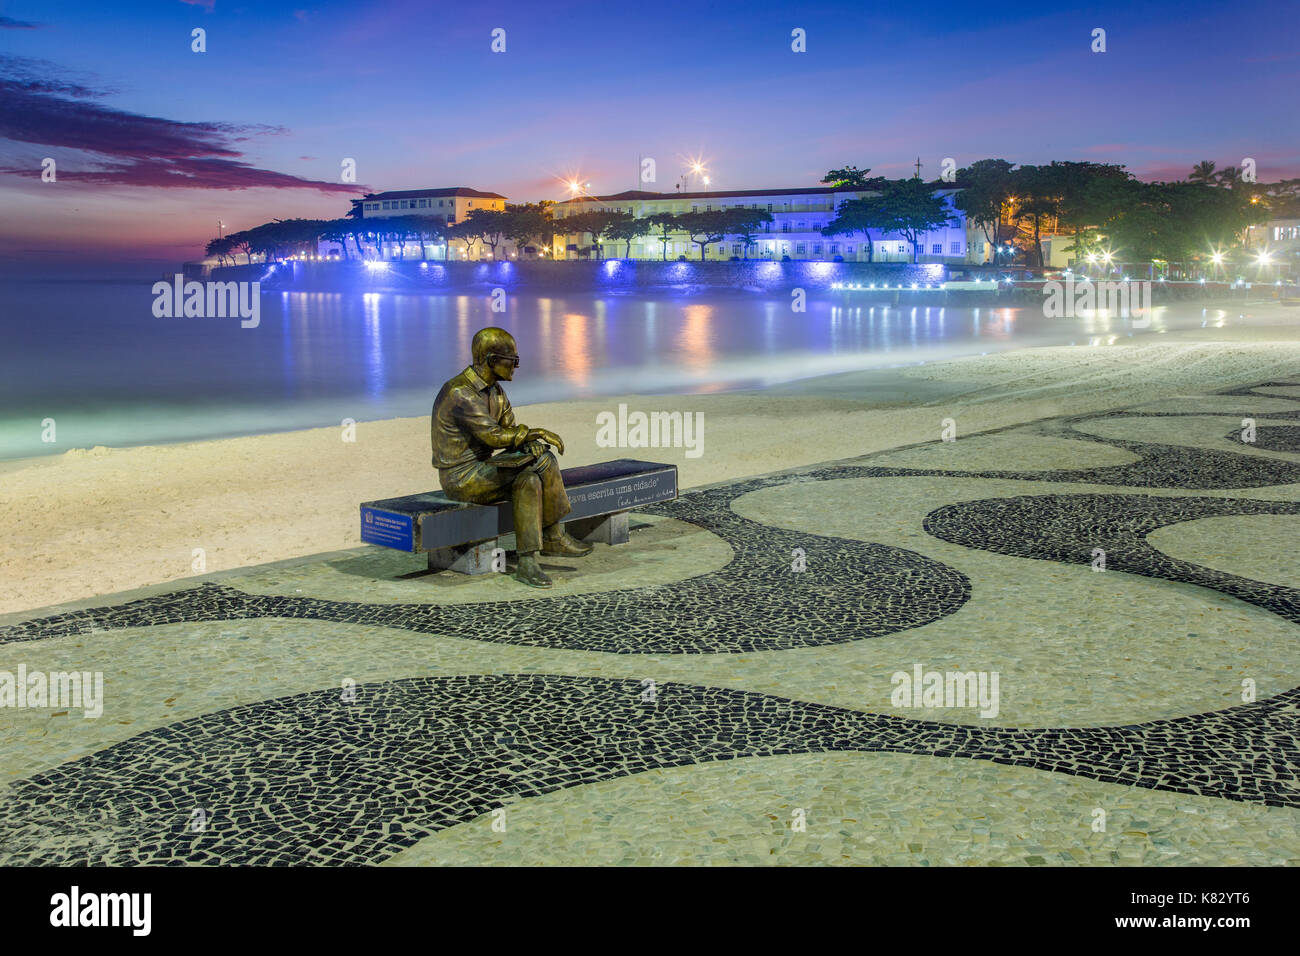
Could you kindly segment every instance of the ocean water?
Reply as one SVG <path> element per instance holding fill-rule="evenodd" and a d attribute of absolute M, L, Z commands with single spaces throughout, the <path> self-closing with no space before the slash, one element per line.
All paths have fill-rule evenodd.
<path fill-rule="evenodd" d="M 1106 343 L 1116 337 L 1204 325 L 1208 314 L 1196 303 L 1156 310 L 1150 328 L 1134 332 L 1128 319 L 1045 319 L 1040 308 L 893 307 L 862 296 L 810 295 L 805 313 L 793 313 L 788 297 L 768 298 L 739 294 L 649 298 L 624 295 L 509 295 L 506 312 L 492 312 L 490 298 L 480 294 L 262 292 L 258 327 L 242 328 L 239 318 L 157 318 L 151 280 L 6 280 L 0 287 L 0 459 L 62 453 L 70 448 L 183 441 L 426 414 L 441 383 L 468 364 L 471 337 L 480 326 L 501 325 L 515 333 L 523 362 L 508 390 L 514 403 L 633 393 L 695 392 L 754 387 L 847 370 L 897 366 L 1030 345 Z M 55 442 L 43 441 L 53 420 Z"/>

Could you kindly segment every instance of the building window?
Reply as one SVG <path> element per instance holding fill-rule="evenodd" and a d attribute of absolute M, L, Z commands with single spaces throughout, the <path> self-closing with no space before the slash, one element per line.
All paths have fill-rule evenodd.
<path fill-rule="evenodd" d="M 897 249 L 898 253 L 903 254 L 907 252 L 906 244 L 901 242 L 897 244 Z"/>
<path fill-rule="evenodd" d="M 391 201 L 383 201 L 382 206 L 383 209 L 387 210 L 392 208 L 392 204 Z"/>
<path fill-rule="evenodd" d="M 796 252 L 801 255 L 805 254 L 806 250 L 806 243 L 796 243 Z"/>
<path fill-rule="evenodd" d="M 444 200 L 440 199 L 438 203 L 439 207 L 443 207 L 444 205 Z"/>
<path fill-rule="evenodd" d="M 822 243 L 813 243 L 812 250 L 814 255 L 820 255 L 822 252 Z"/>
<path fill-rule="evenodd" d="M 951 255 L 961 255 L 961 242 L 951 242 L 950 245 Z"/>
<path fill-rule="evenodd" d="M 791 224 L 788 220 L 782 223 L 781 230 L 784 233 L 791 233 Z"/>
<path fill-rule="evenodd" d="M 933 243 L 932 246 L 932 255 L 942 255 L 942 243 Z"/>
<path fill-rule="evenodd" d="M 850 243 L 845 245 L 845 253 L 850 255 L 854 253 L 854 245 Z"/>
<path fill-rule="evenodd" d="M 428 199 L 420 199 L 418 202 L 418 208 L 427 208 L 428 203 Z"/>
<path fill-rule="evenodd" d="M 829 250 L 831 254 L 839 254 L 839 243 L 832 243 Z"/>

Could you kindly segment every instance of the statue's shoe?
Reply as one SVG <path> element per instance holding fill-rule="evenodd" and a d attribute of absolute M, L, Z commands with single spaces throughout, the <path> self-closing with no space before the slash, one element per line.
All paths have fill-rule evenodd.
<path fill-rule="evenodd" d="M 542 550 L 542 555 L 553 556 L 576 557 L 586 556 L 594 550 L 592 545 L 584 543 L 564 532 L 557 538 L 543 541 Z"/>
<path fill-rule="evenodd" d="M 552 580 L 534 564 L 530 566 L 520 565 L 513 576 L 517 580 L 529 586 L 540 588 L 551 588 L 553 584 Z"/>

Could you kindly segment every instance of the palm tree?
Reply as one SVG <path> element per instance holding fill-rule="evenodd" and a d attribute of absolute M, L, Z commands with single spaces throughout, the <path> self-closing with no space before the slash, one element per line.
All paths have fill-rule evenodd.
<path fill-rule="evenodd" d="M 1235 166 L 1229 166 L 1219 171 L 1214 175 L 1217 183 L 1222 186 L 1235 187 L 1241 182 L 1241 172 L 1239 168 Z"/>
<path fill-rule="evenodd" d="M 1194 166 L 1191 173 L 1188 178 L 1188 181 L 1193 183 L 1212 184 L 1215 180 L 1216 162 L 1207 160 L 1198 163 Z"/>

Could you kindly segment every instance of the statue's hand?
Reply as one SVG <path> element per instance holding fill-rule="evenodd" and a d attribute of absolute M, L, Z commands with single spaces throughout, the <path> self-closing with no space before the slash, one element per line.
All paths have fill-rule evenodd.
<path fill-rule="evenodd" d="M 526 440 L 540 440 L 555 447 L 559 454 L 564 454 L 564 445 L 562 439 L 555 433 L 546 429 L 536 428 L 530 428 L 527 434 Z"/>

